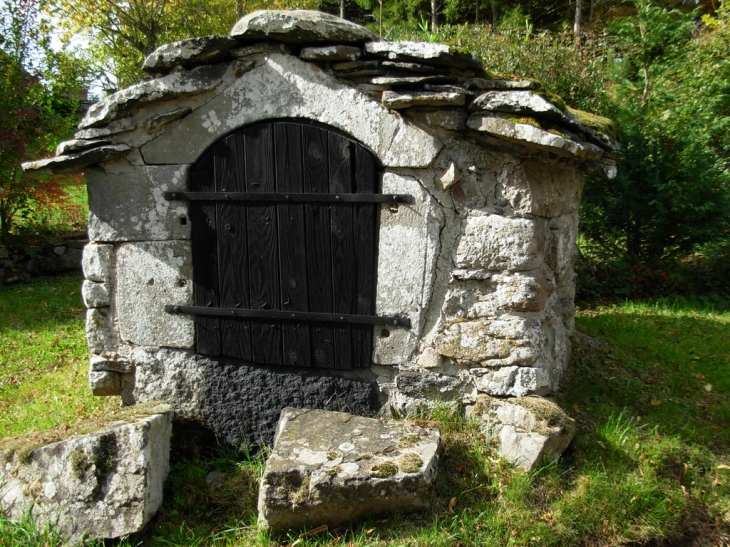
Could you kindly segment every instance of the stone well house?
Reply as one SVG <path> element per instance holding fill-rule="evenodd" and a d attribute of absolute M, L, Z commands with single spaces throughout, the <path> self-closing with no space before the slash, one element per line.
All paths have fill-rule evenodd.
<path fill-rule="evenodd" d="M 89 240 L 83 258 L 91 389 L 98 395 L 121 395 L 125 404 L 164 399 L 181 415 L 195 416 L 226 443 L 270 441 L 280 409 L 285 406 L 323 408 L 362 414 L 405 412 L 441 400 L 472 406 L 480 394 L 503 398 L 547 394 L 557 389 L 568 362 L 574 323 L 574 255 L 583 172 L 612 178 L 617 142 L 581 114 L 549 100 L 534 82 L 494 79 L 479 60 L 439 44 L 384 41 L 367 29 L 337 18 L 311 12 L 256 12 L 239 22 L 228 37 L 195 38 L 163 46 L 147 58 L 144 68 L 152 78 L 103 98 L 89 110 L 73 140 L 60 145 L 54 158 L 26 164 L 27 171 L 86 173 L 90 205 Z"/>

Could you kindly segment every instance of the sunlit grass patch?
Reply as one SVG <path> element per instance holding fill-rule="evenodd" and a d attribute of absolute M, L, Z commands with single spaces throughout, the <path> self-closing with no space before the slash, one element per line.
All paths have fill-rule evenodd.
<path fill-rule="evenodd" d="M 8 436 L 70 424 L 80 419 L 97 415 L 118 404 L 114 399 L 92 397 L 87 381 L 88 355 L 84 331 L 85 315 L 80 296 L 81 278 L 79 274 L 52 278 L 39 278 L 25 284 L 0 287 L 0 438 Z"/>

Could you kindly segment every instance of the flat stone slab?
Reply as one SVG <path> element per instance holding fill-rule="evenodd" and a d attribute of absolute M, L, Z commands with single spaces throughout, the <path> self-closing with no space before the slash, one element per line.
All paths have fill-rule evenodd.
<path fill-rule="evenodd" d="M 465 95 L 453 92 L 436 92 L 426 91 L 422 92 L 402 93 L 391 91 L 385 91 L 382 96 L 382 101 L 383 105 L 391 109 L 403 109 L 418 106 L 427 106 L 431 107 L 448 106 L 462 106 L 465 101 Z"/>
<path fill-rule="evenodd" d="M 303 48 L 299 54 L 302 59 L 313 61 L 357 61 L 362 55 L 362 49 L 353 46 L 339 45 L 331 45 L 329 46 L 311 47 Z"/>
<path fill-rule="evenodd" d="M 475 57 L 457 52 L 448 45 L 428 42 L 414 42 L 406 41 L 392 42 L 378 41 L 365 44 L 365 51 L 369 54 L 386 58 L 393 61 L 407 61 L 459 68 L 465 68 L 482 71 L 484 66 L 481 61 Z"/>
<path fill-rule="evenodd" d="M 22 167 L 25 172 L 36 174 L 60 174 L 77 173 L 87 166 L 95 164 L 125 155 L 131 148 L 124 144 L 102 145 L 101 146 L 76 153 L 23 163 Z"/>
<path fill-rule="evenodd" d="M 259 525 L 276 533 L 286 530 L 325 525 L 331 526 L 380 513 L 411 512 L 426 509 L 430 503 L 430 493 L 436 476 L 440 442 L 440 431 L 425 429 L 405 421 L 371 419 L 339 412 L 285 408 L 280 415 L 273 451 L 267 462 L 261 484 L 259 499 Z"/>
<path fill-rule="evenodd" d="M 163 484 L 169 469 L 169 448 L 172 416 L 168 405 L 152 403 L 128 408 L 99 422 L 87 422 L 74 426 L 68 431 L 54 430 L 3 439 L 0 444 L 0 508 L 10 519 L 18 520 L 30 513 L 39 526 L 52 525 L 71 544 L 81 543 L 83 539 L 116 538 L 142 530 L 161 505 L 163 494 Z"/>
<path fill-rule="evenodd" d="M 203 36 L 174 42 L 160 46 L 147 57 L 142 66 L 142 70 L 151 74 L 168 71 L 178 65 L 187 68 L 203 64 L 212 64 L 228 59 L 230 50 L 239 45 L 237 41 L 229 38 L 216 36 Z"/>
<path fill-rule="evenodd" d="M 246 15 L 235 24 L 229 35 L 240 41 L 273 40 L 289 44 L 304 44 L 308 45 L 321 43 L 340 44 L 362 43 L 381 40 L 376 34 L 366 28 L 335 16 L 323 12 L 312 10 L 259 10 Z"/>
<path fill-rule="evenodd" d="M 467 417 L 474 419 L 487 436 L 496 440 L 499 454 L 506 460 L 518 467 L 531 471 L 543 461 L 554 461 L 564 452 L 574 436 L 575 422 L 557 404 L 545 398 L 534 396 L 500 399 L 480 394 L 475 405 L 466 409 Z"/>

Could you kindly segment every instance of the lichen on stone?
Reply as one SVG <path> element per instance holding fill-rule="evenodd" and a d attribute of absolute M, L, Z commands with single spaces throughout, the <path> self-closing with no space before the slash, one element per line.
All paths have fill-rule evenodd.
<path fill-rule="evenodd" d="M 90 464 L 89 460 L 83 452 L 79 450 L 74 450 L 69 457 L 71 469 L 74 477 L 78 479 L 78 480 L 82 480 Z"/>

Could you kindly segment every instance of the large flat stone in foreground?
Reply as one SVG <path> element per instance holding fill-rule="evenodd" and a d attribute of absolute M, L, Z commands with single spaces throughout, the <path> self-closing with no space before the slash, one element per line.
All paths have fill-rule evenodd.
<path fill-rule="evenodd" d="M 129 408 L 101 423 L 89 423 L 75 426 L 69 431 L 53 430 L 4 439 L 0 443 L 0 508 L 10 519 L 19 520 L 30 512 L 40 526 L 51 525 L 71 544 L 81 543 L 83 539 L 117 538 L 141 530 L 156 512 L 162 502 L 163 484 L 169 470 L 169 453 L 172 415 L 167 404 L 150 403 Z"/>
<path fill-rule="evenodd" d="M 411 512 L 426 509 L 430 503 L 430 492 L 436 476 L 440 439 L 440 431 L 425 429 L 405 421 L 371 419 L 340 412 L 286 408 L 281 411 L 273 450 L 262 478 L 259 499 L 259 525 L 276 533 L 284 530 L 325 525 L 332 526 L 380 513 Z"/>

